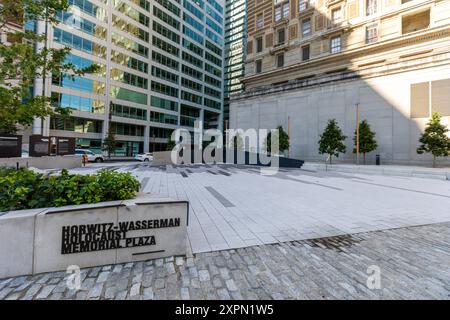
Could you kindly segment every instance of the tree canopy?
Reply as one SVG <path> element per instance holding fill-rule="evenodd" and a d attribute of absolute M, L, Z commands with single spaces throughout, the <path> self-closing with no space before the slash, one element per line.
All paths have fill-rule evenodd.
<path fill-rule="evenodd" d="M 359 125 L 359 152 L 363 154 L 363 160 L 365 165 L 366 159 L 366 154 L 373 151 L 377 149 L 378 145 L 375 138 L 376 133 L 371 130 L 370 126 L 366 120 L 363 120 Z M 355 129 L 355 134 L 353 139 L 355 147 L 353 150 L 353 154 L 357 152 L 356 148 L 357 142 L 357 138 L 356 131 Z"/>
<path fill-rule="evenodd" d="M 343 134 L 335 119 L 330 119 L 328 122 L 326 127 L 324 131 L 320 136 L 319 145 L 319 154 L 329 154 L 329 159 L 331 165 L 332 162 L 332 157 L 334 156 L 339 157 L 339 153 L 346 153 L 346 147 L 344 142 L 347 137 Z"/>
<path fill-rule="evenodd" d="M 417 149 L 417 154 L 430 153 L 433 155 L 433 167 L 437 166 L 436 165 L 436 157 L 446 157 L 450 155 L 450 139 L 447 134 L 449 129 L 441 123 L 441 118 L 440 114 L 435 112 L 427 124 L 426 127 L 419 140 L 421 144 Z"/>
<path fill-rule="evenodd" d="M 114 153 L 116 148 L 117 143 L 115 137 L 114 131 L 110 128 L 109 129 L 107 135 L 104 139 L 103 142 L 103 146 L 102 150 L 107 152 L 108 158 L 110 158 L 112 153 Z"/>
<path fill-rule="evenodd" d="M 0 43 L 0 133 L 12 134 L 16 132 L 18 124 L 24 126 L 30 125 L 35 117 L 42 118 L 56 114 L 67 115 L 71 112 L 59 106 L 51 106 L 50 99 L 42 94 L 34 95 L 32 91 L 35 79 L 44 79 L 50 75 L 63 73 L 70 78 L 76 75 L 98 71 L 98 65 L 93 64 L 89 67 L 81 69 L 66 60 L 66 55 L 70 52 L 70 48 L 65 47 L 60 49 L 48 48 L 46 44 L 47 33 L 38 34 L 25 28 L 19 31 L 8 27 L 8 23 L 12 21 L 19 25 L 29 21 L 33 22 L 42 21 L 55 26 L 58 22 L 57 12 L 67 10 L 69 6 L 67 0 L 17 0 L 15 1 L 2 1 L 0 8 L 0 29 L 2 33 L 7 33 L 11 43 Z M 38 42 L 44 44 L 40 50 L 35 49 Z"/>
<path fill-rule="evenodd" d="M 284 130 L 282 126 L 278 126 L 276 131 L 275 132 L 273 139 L 278 140 L 279 146 L 279 150 L 277 150 L 281 153 L 289 149 L 290 145 L 289 137 L 287 133 Z M 272 139 L 272 131 L 270 131 L 264 141 L 264 145 L 268 153 L 272 153 L 272 147 L 271 143 Z"/>

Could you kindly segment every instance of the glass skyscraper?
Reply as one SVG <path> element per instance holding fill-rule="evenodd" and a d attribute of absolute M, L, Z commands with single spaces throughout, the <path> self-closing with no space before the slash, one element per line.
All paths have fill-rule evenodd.
<path fill-rule="evenodd" d="M 224 61 L 224 6 L 216 0 L 69 0 L 70 8 L 66 12 L 58 12 L 59 25 L 49 28 L 49 46 L 54 47 L 68 46 L 72 49 L 66 60 L 81 68 L 94 63 L 101 67 L 97 74 L 88 74 L 72 78 L 65 74 L 55 74 L 46 82 L 46 94 L 51 97 L 52 103 L 73 110 L 69 118 L 54 117 L 45 120 L 41 128 L 33 128 L 33 133 L 76 138 L 77 147 L 88 148 L 95 152 L 101 152 L 102 140 L 110 129 L 115 133 L 118 143 L 116 155 L 131 156 L 139 152 L 164 150 L 171 132 L 180 126 L 192 131 L 195 120 L 201 120 L 204 128 L 221 128 L 223 111 Z M 44 30 L 43 23 L 28 23 L 26 27 L 40 33 Z M 36 95 L 42 86 L 36 85 Z"/>
<path fill-rule="evenodd" d="M 224 98 L 224 119 L 226 123 L 229 118 L 229 102 L 230 96 L 234 93 L 238 93 L 243 91 L 243 85 L 239 79 L 244 76 L 244 67 L 247 37 L 247 18 L 246 14 L 247 6 L 247 0 L 226 0 L 225 7 L 225 75 Z"/>

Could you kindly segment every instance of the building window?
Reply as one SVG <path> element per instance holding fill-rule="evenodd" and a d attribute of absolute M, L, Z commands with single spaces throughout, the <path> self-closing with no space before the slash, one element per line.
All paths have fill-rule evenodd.
<path fill-rule="evenodd" d="M 376 14 L 377 10 L 377 0 L 366 0 L 366 14 L 367 16 L 371 15 Z"/>
<path fill-rule="evenodd" d="M 303 37 L 309 36 L 311 33 L 311 20 L 309 17 L 308 19 L 304 19 L 302 22 L 302 33 Z"/>
<path fill-rule="evenodd" d="M 300 12 L 306 10 L 309 6 L 309 1 L 307 0 L 299 0 L 299 10 Z"/>
<path fill-rule="evenodd" d="M 262 60 L 257 60 L 255 63 L 255 67 L 256 73 L 261 73 L 262 71 Z"/>
<path fill-rule="evenodd" d="M 277 57 L 277 67 L 280 68 L 284 66 L 284 54 L 279 54 Z"/>
<path fill-rule="evenodd" d="M 310 59 L 310 47 L 311 46 L 307 45 L 303 47 L 302 48 L 302 61 L 306 61 Z"/>
<path fill-rule="evenodd" d="M 285 29 L 282 29 L 278 30 L 278 45 L 284 44 L 285 40 Z"/>
<path fill-rule="evenodd" d="M 337 36 L 332 38 L 331 38 L 330 42 L 331 52 L 332 54 L 341 52 L 341 36 Z"/>
<path fill-rule="evenodd" d="M 289 17 L 290 10 L 289 1 L 287 0 L 274 0 L 275 8 L 275 22 L 278 22 L 282 20 L 283 19 L 288 19 Z"/>
<path fill-rule="evenodd" d="M 331 20 L 332 24 L 337 24 L 341 22 L 341 8 L 336 8 L 338 9 L 333 9 L 331 13 Z"/>
<path fill-rule="evenodd" d="M 263 48 L 263 39 L 264 38 L 260 37 L 256 39 L 256 51 L 257 53 L 262 52 Z"/>
<path fill-rule="evenodd" d="M 429 27 L 430 25 L 430 10 L 426 10 L 421 12 L 409 15 L 406 15 L 402 17 L 402 33 L 405 34 L 425 29 Z"/>
<path fill-rule="evenodd" d="M 378 40 L 378 30 L 377 25 L 371 25 L 366 27 L 366 42 L 367 44 L 375 42 Z"/>
<path fill-rule="evenodd" d="M 288 1 L 284 3 L 283 6 L 283 17 L 284 19 L 288 19 L 289 17 L 289 1 Z"/>
<path fill-rule="evenodd" d="M 281 13 L 281 9 L 282 9 L 281 5 L 276 7 L 275 8 L 275 22 L 277 22 L 281 21 L 282 16 Z"/>
<path fill-rule="evenodd" d="M 259 29 L 263 27 L 263 14 L 261 14 L 257 16 L 256 21 L 256 25 L 257 29 Z"/>

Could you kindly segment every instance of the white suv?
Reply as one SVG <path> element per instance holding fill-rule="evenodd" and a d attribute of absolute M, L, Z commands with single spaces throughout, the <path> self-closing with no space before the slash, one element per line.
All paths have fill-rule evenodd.
<path fill-rule="evenodd" d="M 76 149 L 75 151 L 75 155 L 82 155 L 80 156 L 86 155 L 89 162 L 95 162 L 99 163 L 104 162 L 104 158 L 102 154 L 97 154 L 89 150 L 85 149 Z"/>
<path fill-rule="evenodd" d="M 136 161 L 137 160 L 139 161 L 146 162 L 153 161 L 153 157 L 151 153 L 142 153 L 138 154 L 134 157 Z"/>

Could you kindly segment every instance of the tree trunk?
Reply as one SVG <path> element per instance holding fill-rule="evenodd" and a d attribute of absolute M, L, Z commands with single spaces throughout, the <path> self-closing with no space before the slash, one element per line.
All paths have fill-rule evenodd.
<path fill-rule="evenodd" d="M 329 158 L 330 164 L 331 166 L 332 162 L 332 155 L 330 153 L 330 160 Z"/>
<path fill-rule="evenodd" d="M 437 156 L 433 155 L 433 168 L 437 167 L 436 166 L 436 157 Z"/>
<path fill-rule="evenodd" d="M 363 153 L 363 163 L 365 166 L 366 162 L 366 153 Z"/>

